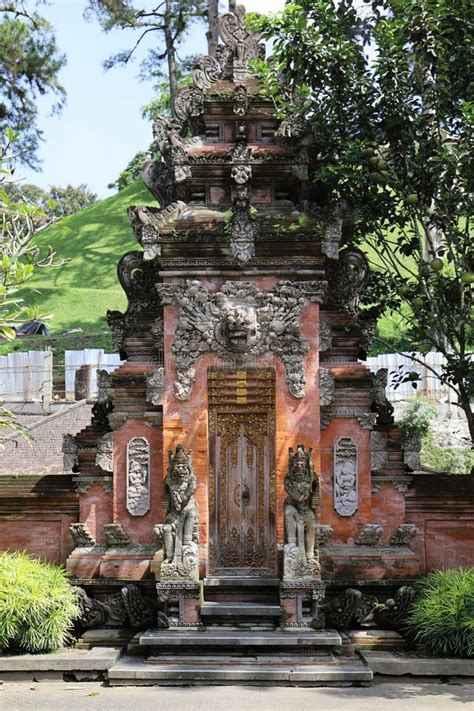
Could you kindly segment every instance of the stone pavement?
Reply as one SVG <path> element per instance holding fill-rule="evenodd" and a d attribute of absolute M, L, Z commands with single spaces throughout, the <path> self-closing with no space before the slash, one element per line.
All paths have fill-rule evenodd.
<path fill-rule="evenodd" d="M 0 710 L 5 711 L 88 711 L 92 709 L 99 711 L 129 711 L 133 709 L 165 709 L 169 711 L 251 711 L 319 711 L 388 711 L 427 711 L 474 710 L 474 683 L 455 684 L 399 682 L 375 684 L 369 688 L 342 687 L 338 688 L 236 687 L 133 687 L 109 688 L 95 682 L 66 683 L 62 682 L 5 682 L 0 685 Z"/>

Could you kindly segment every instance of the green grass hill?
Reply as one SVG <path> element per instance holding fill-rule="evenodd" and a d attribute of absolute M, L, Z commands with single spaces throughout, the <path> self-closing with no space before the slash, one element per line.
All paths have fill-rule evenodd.
<path fill-rule="evenodd" d="M 117 278 L 116 269 L 117 262 L 125 252 L 139 248 L 127 218 L 127 208 L 133 204 L 157 205 L 144 183 L 140 179 L 112 197 L 102 200 L 76 214 L 62 219 L 39 235 L 37 242 L 43 248 L 52 247 L 59 259 L 68 259 L 67 263 L 57 268 L 38 270 L 21 295 L 25 303 L 37 307 L 42 314 L 53 314 L 47 325 L 53 335 L 69 329 L 82 329 L 84 336 L 72 336 L 65 338 L 63 348 L 106 347 L 110 344 L 109 330 L 105 318 L 107 309 L 125 310 L 126 298 Z M 39 347 L 38 339 L 23 338 L 9 344 L 3 342 L 0 351 L 33 349 Z M 42 339 L 40 347 L 46 345 Z M 54 346 L 61 346 L 58 341 Z"/>

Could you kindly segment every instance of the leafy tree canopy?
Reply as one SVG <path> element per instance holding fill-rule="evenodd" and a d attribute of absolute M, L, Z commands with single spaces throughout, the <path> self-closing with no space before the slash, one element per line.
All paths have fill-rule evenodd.
<path fill-rule="evenodd" d="M 364 301 L 382 311 L 387 309 L 401 319 L 414 348 L 424 351 L 435 349 L 443 353 L 447 361 L 440 378 L 454 390 L 468 419 L 471 436 L 474 441 L 474 421 L 470 399 L 473 390 L 472 325 L 474 174 L 473 154 L 474 140 L 474 6 L 470 0 L 324 0 L 304 0 L 288 4 L 279 15 L 251 19 L 252 24 L 274 41 L 270 63 L 255 63 L 282 119 L 286 120 L 289 134 L 307 134 L 310 138 L 309 155 L 312 183 L 307 210 L 322 204 L 345 216 L 346 237 L 366 250 L 373 272 Z"/>
<path fill-rule="evenodd" d="M 37 154 L 41 133 L 36 124 L 37 118 L 37 101 L 40 96 L 48 94 L 54 96 L 53 112 L 59 112 L 65 101 L 65 92 L 58 78 L 59 71 L 65 64 L 65 56 L 59 52 L 53 27 L 35 10 L 40 2 L 24 0 L 0 0 L 0 132 L 11 126 L 18 134 L 19 161 L 34 168 L 38 167 Z"/>

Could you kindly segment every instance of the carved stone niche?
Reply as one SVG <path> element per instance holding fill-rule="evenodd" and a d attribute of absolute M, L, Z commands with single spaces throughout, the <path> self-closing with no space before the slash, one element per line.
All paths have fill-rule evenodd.
<path fill-rule="evenodd" d="M 127 447 L 127 509 L 131 516 L 143 516 L 150 510 L 150 449 L 148 441 L 142 437 L 135 437 L 128 442 Z"/>
<path fill-rule="evenodd" d="M 334 446 L 334 507 L 337 513 L 341 516 L 351 516 L 355 514 L 358 508 L 358 449 L 357 445 L 351 437 L 341 437 L 336 442 Z"/>

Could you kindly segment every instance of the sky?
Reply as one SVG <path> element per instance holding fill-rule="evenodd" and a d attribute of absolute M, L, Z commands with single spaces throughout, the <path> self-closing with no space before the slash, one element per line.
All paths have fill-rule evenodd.
<path fill-rule="evenodd" d="M 97 20 L 85 21 L 82 15 L 87 0 L 50 0 L 49 5 L 41 7 L 41 13 L 55 27 L 59 49 L 67 55 L 67 63 L 60 73 L 60 80 L 67 92 L 67 103 L 59 117 L 50 115 L 52 100 L 43 96 L 40 101 L 38 126 L 43 132 L 43 141 L 40 148 L 41 173 L 22 168 L 24 180 L 46 189 L 53 185 L 60 186 L 85 184 L 101 198 L 114 193 L 106 186 L 115 180 L 137 151 L 147 149 L 152 139 L 150 122 L 141 118 L 141 107 L 153 98 L 152 83 L 138 80 L 139 59 L 125 67 L 118 67 L 105 71 L 101 63 L 112 54 L 132 46 L 135 35 L 132 31 L 115 30 L 107 34 L 100 29 Z M 201 23 L 191 27 L 181 54 L 206 54 L 205 29 Z M 269 12 L 281 9 L 285 0 L 246 0 L 247 11 Z M 157 0 L 144 0 L 136 5 L 153 7 Z"/>

